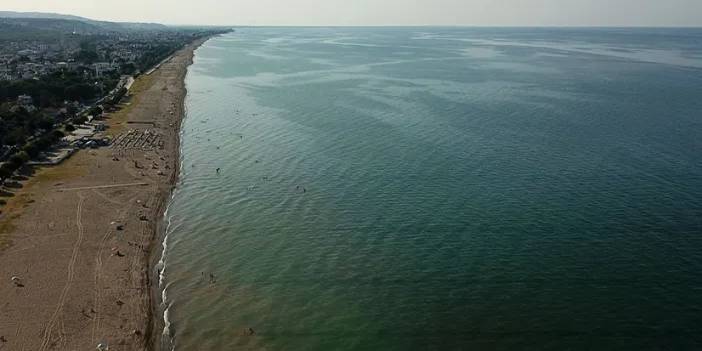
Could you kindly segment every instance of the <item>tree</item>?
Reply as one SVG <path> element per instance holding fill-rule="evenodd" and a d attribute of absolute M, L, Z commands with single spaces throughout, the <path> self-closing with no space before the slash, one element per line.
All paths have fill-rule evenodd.
<path fill-rule="evenodd" d="M 94 106 L 89 110 L 88 114 L 94 116 L 99 116 L 103 113 L 103 109 L 99 106 Z"/>
<path fill-rule="evenodd" d="M 11 177 L 15 170 L 9 163 L 6 163 L 1 166 L 0 167 L 0 179 L 4 180 Z"/>
<path fill-rule="evenodd" d="M 14 166 L 15 171 L 17 169 L 26 163 L 30 158 L 29 154 L 25 151 L 21 151 L 11 156 L 8 162 L 9 163 Z"/>
<path fill-rule="evenodd" d="M 60 140 L 65 137 L 65 135 L 62 131 L 58 130 L 54 130 L 51 135 L 54 141 L 56 142 Z"/>
<path fill-rule="evenodd" d="M 23 151 L 27 153 L 31 158 L 34 158 L 38 156 L 41 151 L 40 147 L 35 142 L 31 142 L 29 143 L 23 147 Z"/>
<path fill-rule="evenodd" d="M 54 124 L 54 123 L 51 119 L 44 117 L 39 120 L 38 128 L 45 130 L 49 130 L 53 128 Z"/>
<path fill-rule="evenodd" d="M 74 123 L 77 124 L 83 124 L 87 122 L 87 117 L 83 115 L 79 115 L 81 116 L 76 116 L 73 120 Z"/>
<path fill-rule="evenodd" d="M 7 145 L 18 145 L 22 143 L 26 138 L 26 134 L 23 128 L 17 127 L 11 130 L 10 131 L 10 132 L 5 135 L 4 142 Z"/>
<path fill-rule="evenodd" d="M 99 57 L 97 53 L 95 51 L 91 50 L 80 50 L 76 58 L 78 61 L 86 63 L 91 64 L 98 61 Z"/>
<path fill-rule="evenodd" d="M 82 83 L 78 84 L 74 84 L 66 87 L 64 91 L 65 97 L 70 100 L 80 100 L 89 99 L 95 96 L 96 94 L 95 88 L 89 84 Z"/>
<path fill-rule="evenodd" d="M 78 111 L 78 108 L 73 104 L 68 104 L 66 107 L 67 113 L 70 117 L 75 116 L 75 115 Z"/>
<path fill-rule="evenodd" d="M 106 103 L 113 106 L 118 104 L 128 91 L 126 88 L 122 87 L 116 92 L 114 94 L 110 100 Z"/>
<path fill-rule="evenodd" d="M 122 64 L 120 69 L 122 73 L 127 74 L 131 74 L 135 72 L 136 70 L 136 65 L 135 67 L 134 63 L 124 63 L 126 64 Z"/>
<path fill-rule="evenodd" d="M 46 89 L 42 89 L 39 93 L 39 106 L 44 108 L 52 106 L 56 104 L 56 99 L 55 94 L 54 94 Z"/>

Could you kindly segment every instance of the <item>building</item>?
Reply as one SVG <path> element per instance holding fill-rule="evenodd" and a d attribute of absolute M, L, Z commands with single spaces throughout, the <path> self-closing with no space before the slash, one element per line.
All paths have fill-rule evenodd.
<path fill-rule="evenodd" d="M 119 68 L 116 64 L 109 62 L 101 62 L 99 63 L 94 63 L 93 66 L 95 70 L 95 76 L 97 77 L 101 77 L 104 72 L 109 72 L 117 70 Z"/>
<path fill-rule="evenodd" d="M 23 108 L 27 111 L 29 112 L 33 112 L 37 109 L 36 108 L 33 104 L 33 99 L 31 96 L 27 95 L 19 95 L 17 99 L 17 106 Z"/>
<path fill-rule="evenodd" d="M 33 104 L 33 99 L 31 96 L 27 95 L 21 95 L 17 97 L 17 103 L 18 105 L 23 107 L 32 106 Z"/>

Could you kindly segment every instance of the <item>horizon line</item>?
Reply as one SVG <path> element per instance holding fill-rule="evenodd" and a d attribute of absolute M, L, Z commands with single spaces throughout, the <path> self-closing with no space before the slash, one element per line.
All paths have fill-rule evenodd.
<path fill-rule="evenodd" d="M 103 21 L 121 23 L 158 24 L 173 27 L 185 26 L 198 27 L 237 27 L 239 28 L 254 27 L 322 28 L 326 27 L 337 28 L 390 28 L 394 27 L 401 28 L 435 27 L 454 28 L 639 28 L 644 29 L 648 28 L 653 29 L 698 29 L 702 28 L 702 24 L 690 25 L 675 24 L 645 25 L 609 24 L 430 24 L 323 24 L 203 24 L 162 22 L 150 20 L 141 21 L 137 20 L 109 19 L 97 19 L 74 14 L 54 12 L 5 10 L 0 9 L 0 11 L 20 13 L 46 14 L 77 17 L 93 21 Z"/>
<path fill-rule="evenodd" d="M 591 28 L 595 29 L 600 28 L 604 29 L 609 28 L 615 28 L 624 29 L 628 28 L 655 29 L 660 28 L 667 29 L 702 29 L 702 25 L 485 25 L 463 24 L 458 25 L 442 24 L 378 24 L 356 25 L 312 24 L 308 25 L 296 24 L 255 24 L 227 25 L 221 24 L 217 25 L 213 24 L 206 25 L 198 24 L 182 24 L 153 22 L 153 23 L 173 27 L 189 26 L 194 27 L 220 27 L 243 28 L 432 28 L 529 28 Z"/>

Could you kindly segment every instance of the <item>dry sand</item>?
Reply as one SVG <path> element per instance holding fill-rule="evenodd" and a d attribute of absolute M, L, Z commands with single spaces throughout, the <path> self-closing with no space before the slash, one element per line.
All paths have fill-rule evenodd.
<path fill-rule="evenodd" d="M 139 77 L 133 86 L 125 107 L 107 118 L 110 127 L 107 132 L 116 138 L 134 129 L 133 135 L 152 138 L 145 147 L 124 142 L 118 146 L 81 150 L 59 166 L 40 169 L 2 209 L 0 220 L 0 351 L 17 350 L 95 350 L 98 343 L 106 342 L 111 350 L 150 350 L 152 308 L 151 303 L 149 262 L 151 251 L 158 251 L 162 215 L 177 176 L 178 164 L 178 135 L 185 93 L 184 78 L 194 50 L 203 41 L 198 41 L 181 50 L 151 75 Z M 20 277 L 21 287 L 10 280 L 14 276 Z M 155 135 L 143 135 L 147 129 Z M 128 121 L 151 122 L 135 124 Z"/>

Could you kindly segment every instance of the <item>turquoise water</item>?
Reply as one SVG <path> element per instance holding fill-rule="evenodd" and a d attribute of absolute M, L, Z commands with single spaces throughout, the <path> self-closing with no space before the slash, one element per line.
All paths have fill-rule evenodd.
<path fill-rule="evenodd" d="M 177 350 L 663 350 L 702 349 L 702 30 L 678 29 L 263 28 L 246 28 L 211 40 L 198 50 L 187 77 L 187 113 L 182 132 L 182 174 L 167 216 L 169 223 L 162 278 L 168 322 L 167 334 Z"/>

